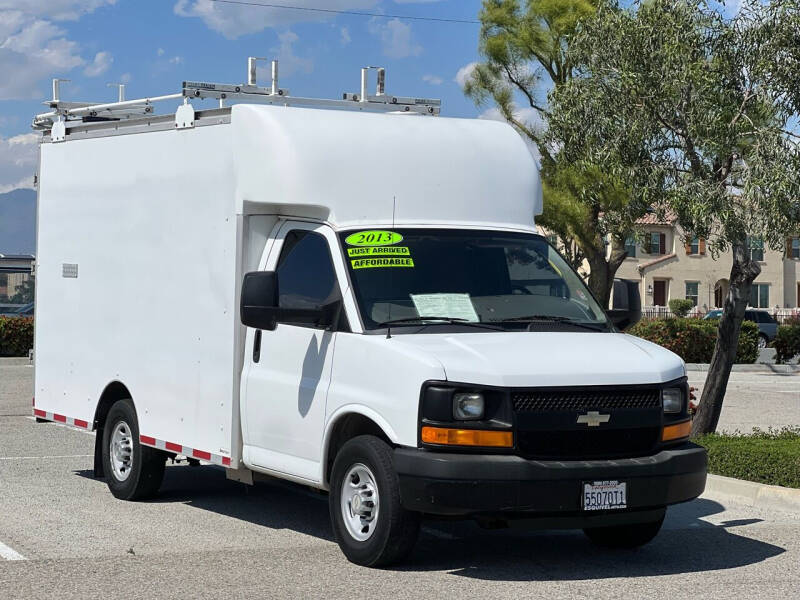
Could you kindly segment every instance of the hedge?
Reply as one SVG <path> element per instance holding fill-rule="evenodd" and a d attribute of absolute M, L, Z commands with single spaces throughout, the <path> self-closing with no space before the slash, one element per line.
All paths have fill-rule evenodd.
<path fill-rule="evenodd" d="M 673 314 L 677 317 L 686 317 L 691 309 L 693 308 L 694 304 L 691 300 L 685 299 L 673 299 L 668 302 L 669 307 Z"/>
<path fill-rule="evenodd" d="M 12 317 L 0 316 L 0 356 L 27 356 L 30 349 L 33 348 L 33 317 Z"/>
<path fill-rule="evenodd" d="M 800 354 L 800 321 L 794 320 L 779 327 L 773 345 L 776 351 L 776 362 L 783 363 L 791 359 Z"/>
<path fill-rule="evenodd" d="M 630 328 L 629 333 L 660 345 L 679 355 L 686 363 L 710 363 L 717 336 L 718 321 L 692 318 L 676 318 L 661 320 L 641 321 Z M 758 357 L 758 328 L 756 324 L 748 321 L 742 321 L 735 363 L 755 363 Z"/>
<path fill-rule="evenodd" d="M 720 434 L 710 434 L 692 440 L 708 449 L 708 472 L 716 474 L 765 484 L 796 488 L 800 488 L 800 428 L 787 428 L 780 430 L 761 431 L 756 428 L 751 436 L 738 433 L 732 435 Z"/>

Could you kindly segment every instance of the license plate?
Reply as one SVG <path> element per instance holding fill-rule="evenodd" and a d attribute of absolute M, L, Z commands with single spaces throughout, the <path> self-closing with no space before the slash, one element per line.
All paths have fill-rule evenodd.
<path fill-rule="evenodd" d="M 612 481 L 595 481 L 593 482 L 584 482 L 583 486 L 582 501 L 583 509 L 587 511 L 621 509 L 627 507 L 626 486 L 626 482 Z"/>

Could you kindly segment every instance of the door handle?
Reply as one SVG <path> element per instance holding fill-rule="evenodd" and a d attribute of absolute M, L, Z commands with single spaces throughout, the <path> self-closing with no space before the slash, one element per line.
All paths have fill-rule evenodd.
<path fill-rule="evenodd" d="M 255 335 L 253 349 L 253 356 L 252 358 L 253 362 L 258 363 L 260 359 L 261 348 L 262 330 L 256 330 Z"/>

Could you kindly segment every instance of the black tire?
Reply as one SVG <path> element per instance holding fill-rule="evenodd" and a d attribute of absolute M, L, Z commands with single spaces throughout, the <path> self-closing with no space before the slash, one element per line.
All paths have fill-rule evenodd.
<path fill-rule="evenodd" d="M 768 337 L 767 336 L 763 334 L 759 334 L 758 339 L 759 344 L 758 345 L 759 349 L 764 349 L 768 347 L 769 341 Z"/>
<path fill-rule="evenodd" d="M 583 530 L 586 536 L 594 543 L 600 546 L 611 548 L 625 548 L 630 549 L 640 547 L 652 541 L 659 532 L 663 523 L 665 514 L 663 514 L 658 520 L 642 523 L 604 527 L 587 528 Z"/>
<path fill-rule="evenodd" d="M 102 454 L 105 478 L 111 493 L 117 498 L 125 500 L 141 500 L 149 498 L 156 494 L 163 480 L 166 461 L 166 454 L 162 451 L 139 444 L 138 422 L 132 401 L 128 399 L 116 401 L 109 411 L 103 431 Z M 131 438 L 130 451 L 130 466 L 124 469 L 128 475 L 121 479 L 115 472 L 112 462 L 110 445 L 113 432 L 119 423 L 126 425 Z"/>
<path fill-rule="evenodd" d="M 399 480 L 393 466 L 391 447 L 376 436 L 362 435 L 354 438 L 345 443 L 338 453 L 333 464 L 329 502 L 330 516 L 335 539 L 348 560 L 358 565 L 372 567 L 386 566 L 401 561 L 411 552 L 418 536 L 421 515 L 403 508 L 400 501 Z M 368 539 L 362 541 L 353 536 L 345 523 L 345 511 L 342 500 L 342 490 L 347 474 L 358 465 L 364 465 L 374 477 L 379 501 L 378 513 Z"/>

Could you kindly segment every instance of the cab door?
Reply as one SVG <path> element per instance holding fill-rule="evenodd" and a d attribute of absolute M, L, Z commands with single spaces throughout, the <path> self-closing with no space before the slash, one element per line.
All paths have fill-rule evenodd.
<path fill-rule="evenodd" d="M 330 380 L 337 325 L 327 329 L 305 324 L 279 323 L 274 331 L 248 331 L 242 389 L 242 427 L 245 465 L 317 483 L 321 475 L 320 465 L 327 392 Z M 331 250 L 337 247 L 335 235 L 329 227 L 317 224 L 287 221 L 281 228 L 264 268 L 277 273 L 280 308 L 317 308 L 342 299 Z"/>

